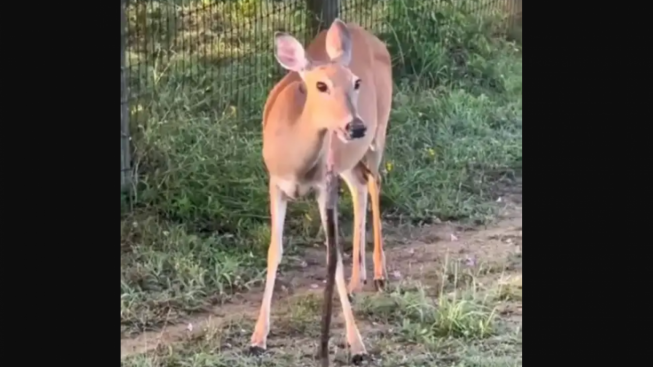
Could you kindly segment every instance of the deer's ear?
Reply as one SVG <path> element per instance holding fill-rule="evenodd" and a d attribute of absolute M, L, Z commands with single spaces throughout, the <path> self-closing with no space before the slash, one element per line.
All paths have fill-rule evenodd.
<path fill-rule="evenodd" d="M 340 20 L 341 19 L 336 18 L 328 30 L 326 38 L 326 50 L 332 61 L 336 61 L 344 65 L 348 65 L 351 60 L 351 54 L 352 42 L 350 33 L 345 23 Z"/>
<path fill-rule="evenodd" d="M 307 68 L 308 62 L 305 56 L 305 52 L 304 48 L 298 40 L 288 34 L 280 32 L 276 32 L 274 36 L 275 50 L 275 56 L 280 65 L 284 68 L 291 71 L 300 72 Z"/>

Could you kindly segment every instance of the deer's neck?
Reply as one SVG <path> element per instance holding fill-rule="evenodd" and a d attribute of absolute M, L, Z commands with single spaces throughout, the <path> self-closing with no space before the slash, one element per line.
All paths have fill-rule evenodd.
<path fill-rule="evenodd" d="M 328 141 L 327 130 L 314 123 L 312 114 L 306 106 L 297 118 L 269 131 L 268 139 L 264 148 L 264 158 L 270 174 L 286 180 L 295 181 L 299 184 L 309 183 L 318 179 L 322 173 L 323 164 L 319 164 L 324 160 Z"/>
<path fill-rule="evenodd" d="M 292 142 L 300 142 L 298 147 L 302 152 L 297 156 L 304 158 L 300 164 L 301 168 L 297 171 L 298 177 L 308 180 L 313 180 L 315 175 L 321 170 L 317 169 L 323 165 L 321 163 L 325 157 L 326 152 L 329 141 L 327 131 L 327 129 L 322 127 L 314 121 L 315 117 L 306 104 L 303 111 L 293 127 L 295 137 Z"/>

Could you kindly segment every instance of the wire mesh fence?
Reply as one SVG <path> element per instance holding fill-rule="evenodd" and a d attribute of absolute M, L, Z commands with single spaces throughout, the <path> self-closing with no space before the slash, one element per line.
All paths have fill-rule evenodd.
<path fill-rule="evenodd" d="M 305 43 L 309 42 L 328 21 L 337 15 L 345 21 L 357 23 L 373 32 L 388 43 L 395 61 L 395 77 L 399 78 L 419 69 L 430 57 L 414 46 L 420 42 L 437 42 L 433 33 L 418 31 L 413 26 L 415 22 L 427 23 L 437 32 L 447 22 L 456 22 L 451 10 L 473 13 L 493 13 L 512 14 L 521 13 L 521 0 L 446 0 L 424 1 L 396 0 L 122 0 L 121 44 L 121 169 L 123 186 L 131 182 L 127 176 L 130 172 L 129 135 L 136 125 L 146 123 L 148 106 L 165 100 L 171 114 L 176 109 L 211 109 L 217 111 L 237 110 L 243 122 L 258 121 L 266 93 L 283 72 L 274 60 L 272 52 L 272 36 L 275 31 L 286 31 Z M 421 74 L 421 79 L 427 81 L 434 78 Z"/>

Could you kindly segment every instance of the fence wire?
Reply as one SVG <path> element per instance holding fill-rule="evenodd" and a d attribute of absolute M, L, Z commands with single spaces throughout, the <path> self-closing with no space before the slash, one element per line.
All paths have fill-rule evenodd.
<path fill-rule="evenodd" d="M 338 3 L 338 15 L 342 20 L 355 22 L 379 35 L 384 40 L 397 36 L 396 27 L 402 23 L 410 28 L 410 22 L 439 18 L 434 4 L 474 12 L 499 10 L 513 14 L 521 13 L 521 0 L 271 0 L 123 0 L 124 23 L 121 34 L 124 42 L 122 71 L 125 85 L 121 92 L 121 105 L 126 103 L 130 107 L 122 108 L 121 136 L 129 136 L 129 126 L 139 125 L 144 114 L 135 113 L 162 99 L 180 103 L 174 108 L 240 109 L 260 109 L 266 92 L 284 72 L 274 61 L 272 51 L 272 33 L 285 30 L 306 44 L 316 35 L 314 10 L 320 8 L 321 1 Z M 129 170 L 129 153 L 123 154 L 121 171 Z M 395 39 L 397 44 L 409 47 L 412 39 Z M 406 63 L 406 55 L 397 55 L 396 64 Z M 243 120 L 254 114 L 242 113 Z M 184 101 L 192 101 L 192 106 L 184 105 Z"/>

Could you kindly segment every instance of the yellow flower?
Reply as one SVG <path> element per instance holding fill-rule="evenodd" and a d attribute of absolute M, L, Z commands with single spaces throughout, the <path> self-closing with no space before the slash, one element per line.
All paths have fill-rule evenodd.
<path fill-rule="evenodd" d="M 132 106 L 131 111 L 132 115 L 133 114 L 144 111 L 143 110 L 143 106 L 140 104 L 136 104 L 138 105 Z"/>
<path fill-rule="evenodd" d="M 435 157 L 436 154 L 434 149 L 430 148 L 427 149 L 428 154 L 432 157 Z"/>
<path fill-rule="evenodd" d="M 391 161 L 387 161 L 389 162 L 386 162 L 386 168 L 387 172 L 391 172 L 393 168 L 393 163 Z"/>

